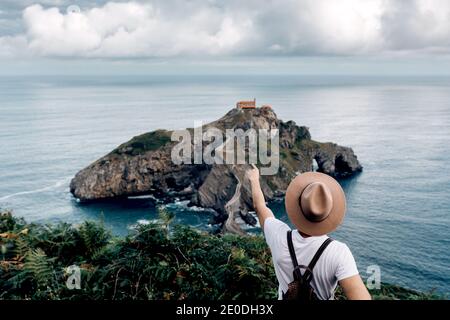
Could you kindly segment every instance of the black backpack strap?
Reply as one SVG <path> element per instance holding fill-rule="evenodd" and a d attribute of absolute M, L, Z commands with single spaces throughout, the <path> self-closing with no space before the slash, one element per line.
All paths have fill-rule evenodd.
<path fill-rule="evenodd" d="M 311 281 L 312 277 L 313 268 L 314 268 L 317 262 L 324 251 L 327 247 L 333 240 L 334 239 L 328 238 L 322 243 L 322 244 L 319 248 L 309 264 L 307 269 L 305 270 L 304 277 L 307 282 Z"/>
<path fill-rule="evenodd" d="M 294 267 L 294 273 L 293 271 L 294 277 L 294 279 L 297 280 L 301 278 L 302 276 L 299 267 L 293 244 L 292 237 L 292 230 L 289 230 L 287 233 L 287 242 L 291 259 Z"/>

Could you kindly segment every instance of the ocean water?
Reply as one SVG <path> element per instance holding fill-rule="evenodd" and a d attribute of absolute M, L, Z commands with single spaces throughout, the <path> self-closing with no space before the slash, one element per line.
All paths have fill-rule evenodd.
<path fill-rule="evenodd" d="M 309 127 L 313 138 L 320 141 L 332 141 L 353 148 L 365 169 L 356 177 L 340 181 L 347 194 L 348 210 L 344 225 L 331 236 L 347 243 L 352 250 L 363 278 L 368 276 L 367 266 L 378 265 L 381 269 L 381 280 L 423 290 L 436 290 L 447 295 L 450 290 L 450 78 L 436 78 L 317 76 L 269 76 L 205 76 L 25 77 L 0 77 L 0 206 L 32 221 L 51 223 L 62 221 L 78 223 L 86 219 L 102 219 L 114 233 L 125 234 L 135 223 L 156 219 L 155 205 L 148 199 L 134 199 L 86 204 L 80 204 L 69 194 L 69 182 L 76 172 L 135 135 L 160 128 L 176 129 L 193 126 L 195 120 L 211 121 L 225 114 L 238 100 L 256 97 L 258 104 L 271 104 L 279 117 Z M 210 212 L 188 207 L 182 204 L 169 204 L 169 209 L 176 213 L 176 221 L 207 229 Z M 283 203 L 272 203 L 272 207 L 278 217 L 286 220 Z"/>

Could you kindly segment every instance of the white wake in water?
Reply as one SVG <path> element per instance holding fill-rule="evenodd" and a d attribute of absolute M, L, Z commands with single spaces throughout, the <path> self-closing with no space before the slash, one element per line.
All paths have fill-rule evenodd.
<path fill-rule="evenodd" d="M 63 179 L 58 181 L 52 185 L 46 187 L 28 191 L 19 192 L 5 196 L 1 197 L 0 201 L 4 201 L 9 199 L 15 197 L 26 195 L 39 193 L 54 190 L 66 184 L 70 181 L 71 177 L 67 177 Z"/>

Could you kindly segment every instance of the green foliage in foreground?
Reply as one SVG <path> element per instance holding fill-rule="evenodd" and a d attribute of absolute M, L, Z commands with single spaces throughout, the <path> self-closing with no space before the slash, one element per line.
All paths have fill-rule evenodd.
<path fill-rule="evenodd" d="M 272 264 L 270 252 L 261 236 L 241 237 L 233 235 L 212 235 L 198 231 L 190 227 L 178 225 L 170 227 L 171 215 L 163 212 L 159 223 L 140 225 L 125 238 L 113 238 L 100 223 L 85 222 L 78 227 L 63 223 L 55 225 L 27 224 L 24 220 L 15 218 L 9 213 L 0 213 L 0 299 L 96 299 L 100 300 L 165 299 L 275 299 L 277 284 Z M 373 292 L 375 298 L 428 299 L 437 297 L 391 286 L 384 285 L 381 291 Z M 74 264 L 81 268 L 81 289 L 68 290 L 66 286 L 67 267 Z"/>

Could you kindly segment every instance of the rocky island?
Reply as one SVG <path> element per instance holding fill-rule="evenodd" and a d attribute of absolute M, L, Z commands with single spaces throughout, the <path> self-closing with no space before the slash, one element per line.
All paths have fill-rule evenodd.
<path fill-rule="evenodd" d="M 256 223 L 254 216 L 248 213 L 252 208 L 250 186 L 244 178 L 248 165 L 207 164 L 174 164 L 171 159 L 171 151 L 176 143 L 171 140 L 172 131 L 156 130 L 133 138 L 77 173 L 70 183 L 70 192 L 81 201 L 93 201 L 103 199 L 144 195 L 151 195 L 164 202 L 171 202 L 177 200 L 188 200 L 190 205 L 213 209 L 215 213 L 215 223 L 221 223 L 226 231 L 241 234 L 244 233 L 236 221 L 248 223 L 252 225 Z M 350 176 L 363 169 L 352 149 L 329 142 L 324 143 L 312 140 L 308 128 L 291 121 L 286 122 L 279 120 L 271 107 L 257 108 L 234 108 L 221 118 L 203 126 L 223 129 L 279 129 L 279 169 L 275 175 L 261 176 L 261 186 L 267 201 L 282 196 L 292 178 L 299 173 L 313 170 L 313 160 L 317 163 L 317 170 L 338 178 Z"/>

